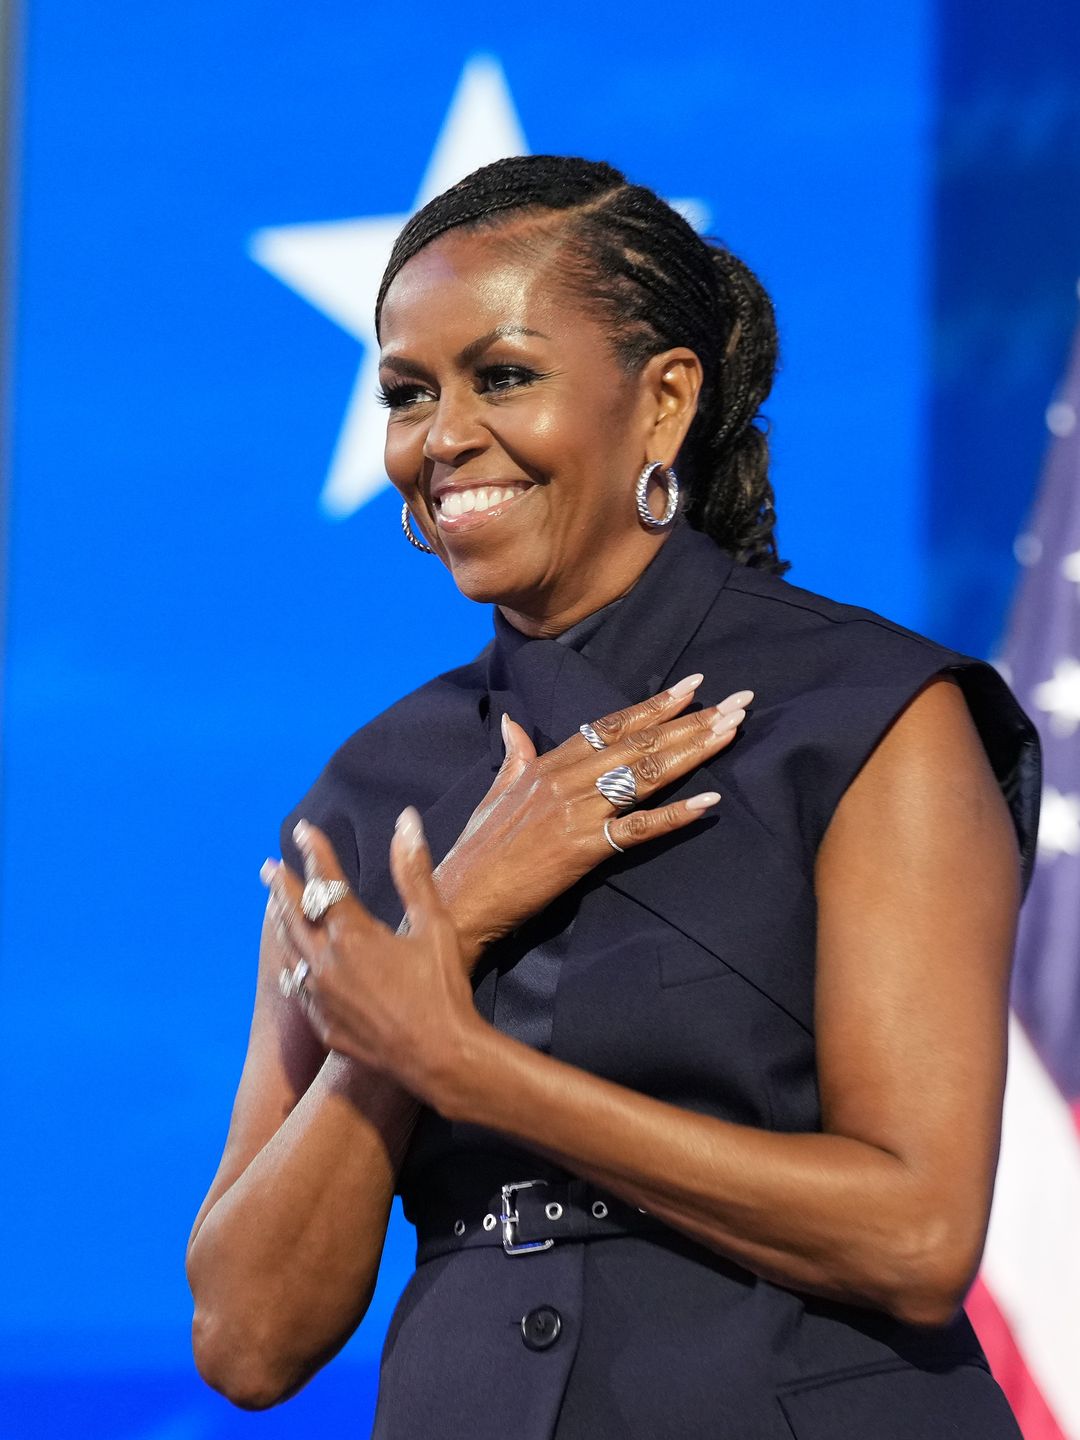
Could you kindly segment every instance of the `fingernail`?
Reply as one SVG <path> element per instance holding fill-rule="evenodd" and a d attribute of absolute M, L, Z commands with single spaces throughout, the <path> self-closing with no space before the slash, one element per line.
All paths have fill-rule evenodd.
<path fill-rule="evenodd" d="M 423 828 L 421 818 L 414 806 L 408 806 L 401 812 L 396 822 L 395 828 L 405 845 L 407 854 L 411 855 L 416 851 L 423 839 Z"/>
<path fill-rule="evenodd" d="M 270 885 L 279 864 L 270 858 L 264 860 L 260 870 L 260 878 L 265 885 Z"/>
<path fill-rule="evenodd" d="M 668 693 L 671 698 L 680 699 L 692 694 L 702 682 L 704 678 L 703 674 L 697 673 L 686 677 L 670 688 Z"/>
<path fill-rule="evenodd" d="M 745 717 L 746 711 L 740 708 L 726 713 L 718 709 L 710 723 L 710 727 L 714 733 L 721 734 L 737 727 Z"/>
<path fill-rule="evenodd" d="M 293 832 L 293 837 L 297 844 L 302 845 L 307 841 L 309 828 L 306 820 L 300 818 L 294 827 Z"/>
<path fill-rule="evenodd" d="M 733 694 L 720 702 L 717 708 L 724 713 L 728 713 L 736 709 L 742 709 L 751 703 L 754 697 L 754 692 L 750 690 L 742 690 Z"/>
<path fill-rule="evenodd" d="M 501 733 L 504 746 L 504 750 L 509 751 L 508 715 L 504 713 L 501 718 Z"/>
<path fill-rule="evenodd" d="M 685 803 L 686 809 L 692 811 L 701 811 L 716 805 L 721 799 L 721 795 L 717 792 L 704 792 L 688 799 Z"/>

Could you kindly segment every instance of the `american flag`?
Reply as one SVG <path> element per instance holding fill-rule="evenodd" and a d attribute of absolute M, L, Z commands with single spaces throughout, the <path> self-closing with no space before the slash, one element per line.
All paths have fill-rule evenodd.
<path fill-rule="evenodd" d="M 1013 986 L 1009 1065 L 1000 1166 L 983 1268 L 967 1305 L 995 1373 L 1009 1396 L 1026 1440 L 1080 1440 L 1080 336 L 1078 332 L 1066 381 L 1046 415 L 1052 439 L 1040 493 L 1028 532 L 1016 542 L 1023 569 L 1000 667 L 1039 728 L 1044 747 L 1045 773 L 1037 866 L 1021 919 Z"/>

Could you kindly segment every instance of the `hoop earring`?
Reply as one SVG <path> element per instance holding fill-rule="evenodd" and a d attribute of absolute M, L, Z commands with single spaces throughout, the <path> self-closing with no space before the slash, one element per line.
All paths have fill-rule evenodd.
<path fill-rule="evenodd" d="M 423 553 L 430 554 L 435 553 L 433 548 L 418 540 L 411 528 L 409 507 L 407 502 L 403 502 L 401 513 L 401 527 L 405 537 L 411 545 Z"/>
<path fill-rule="evenodd" d="M 662 531 L 668 529 L 674 521 L 678 505 L 679 493 L 679 483 L 674 470 L 658 461 L 646 464 L 638 478 L 635 489 L 635 498 L 637 514 L 642 524 L 651 531 Z M 667 494 L 666 507 L 663 515 L 659 520 L 654 516 L 647 503 L 647 495 L 649 480 L 657 470 L 662 471 Z"/>

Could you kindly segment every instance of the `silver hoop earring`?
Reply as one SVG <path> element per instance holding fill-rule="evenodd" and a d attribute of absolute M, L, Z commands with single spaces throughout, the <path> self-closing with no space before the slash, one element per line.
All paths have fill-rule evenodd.
<path fill-rule="evenodd" d="M 411 528 L 409 507 L 407 502 L 403 502 L 401 514 L 401 527 L 405 537 L 413 547 L 427 554 L 434 554 L 433 548 L 418 540 Z"/>
<path fill-rule="evenodd" d="M 636 510 L 641 523 L 650 531 L 662 531 L 670 527 L 674 520 L 678 504 L 679 494 L 679 486 L 677 477 L 673 469 L 664 467 L 660 461 L 647 463 L 638 477 L 635 492 Z M 665 482 L 667 497 L 664 515 L 659 520 L 654 516 L 647 503 L 647 496 L 649 480 L 656 471 L 661 471 Z"/>

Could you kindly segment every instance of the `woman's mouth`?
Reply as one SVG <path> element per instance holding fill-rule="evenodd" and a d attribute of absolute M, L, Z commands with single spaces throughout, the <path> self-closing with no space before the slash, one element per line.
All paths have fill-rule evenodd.
<path fill-rule="evenodd" d="M 435 518 L 439 529 L 454 533 L 474 528 L 501 515 L 533 486 L 528 481 L 509 485 L 479 485 L 470 487 L 447 489 L 434 499 Z"/>

